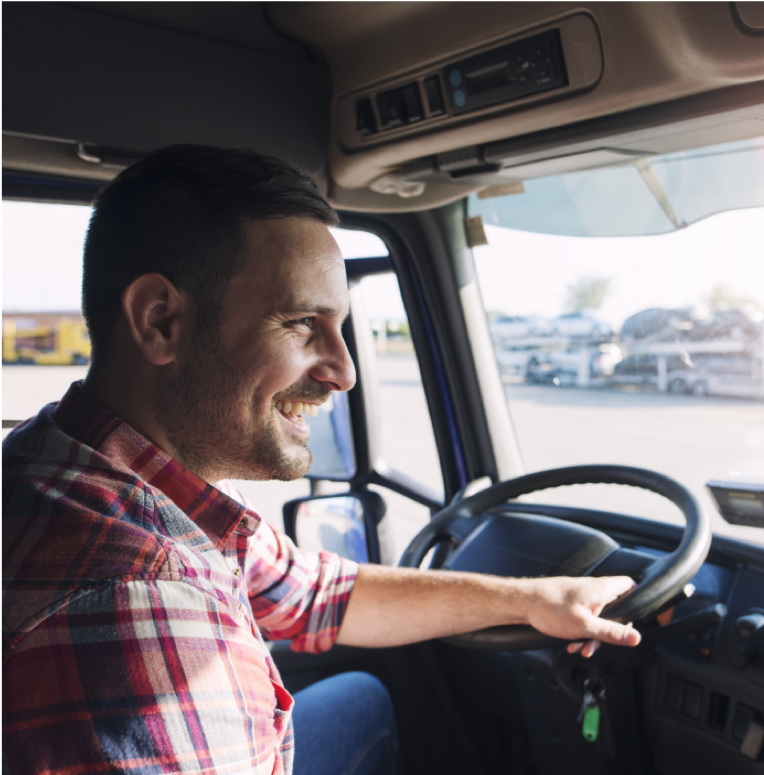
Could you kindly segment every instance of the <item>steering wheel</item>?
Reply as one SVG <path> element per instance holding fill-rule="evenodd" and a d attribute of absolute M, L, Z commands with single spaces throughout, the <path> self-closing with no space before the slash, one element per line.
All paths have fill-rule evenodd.
<path fill-rule="evenodd" d="M 418 568 L 427 553 L 435 544 L 446 541 L 457 547 L 464 545 L 481 521 L 479 517 L 489 510 L 519 496 L 554 487 L 576 484 L 593 484 L 600 483 L 629 485 L 654 492 L 667 498 L 679 507 L 686 521 L 683 537 L 674 552 L 652 561 L 637 586 L 605 608 L 601 615 L 605 618 L 622 622 L 638 622 L 645 619 L 678 594 L 701 567 L 709 551 L 711 540 L 710 518 L 700 508 L 694 496 L 682 485 L 668 477 L 648 470 L 618 465 L 583 465 L 537 472 L 496 484 L 471 496 L 455 502 L 439 512 L 413 540 L 404 553 L 399 564 L 404 567 Z M 508 625 L 494 627 L 442 639 L 454 645 L 487 650 L 518 651 L 546 648 L 563 642 L 543 634 L 527 625 Z M 541 523 L 530 539 L 535 546 L 544 546 L 548 528 L 561 521 L 541 517 L 536 519 Z M 621 546 L 605 535 L 588 529 L 588 534 L 601 537 L 606 544 L 608 557 Z M 589 575 L 602 560 L 603 554 L 593 560 L 579 575 Z M 521 519 L 520 515 L 503 514 L 493 518 L 512 521 Z M 547 576 L 572 574 L 544 572 Z M 524 516 L 526 537 L 529 519 Z M 512 523 L 506 528 L 511 535 Z"/>

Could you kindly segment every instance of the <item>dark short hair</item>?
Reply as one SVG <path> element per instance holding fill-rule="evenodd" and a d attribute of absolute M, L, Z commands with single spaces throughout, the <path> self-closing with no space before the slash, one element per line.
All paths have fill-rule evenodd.
<path fill-rule="evenodd" d="M 190 297 L 207 323 L 216 320 L 230 279 L 243 267 L 245 222 L 294 216 L 315 218 L 328 225 L 339 225 L 338 216 L 323 197 L 307 170 L 279 158 L 250 151 L 195 145 L 176 145 L 157 150 L 120 173 L 96 198 L 85 242 L 82 296 L 83 313 L 90 333 L 94 362 L 105 359 L 121 309 L 121 293 L 134 279 L 146 273 L 159 272 Z"/>

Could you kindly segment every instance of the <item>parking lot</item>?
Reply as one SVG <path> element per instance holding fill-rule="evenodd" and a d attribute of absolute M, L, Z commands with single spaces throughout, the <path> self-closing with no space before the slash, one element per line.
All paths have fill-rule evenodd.
<path fill-rule="evenodd" d="M 527 470 L 537 470 L 581 463 L 619 463 L 651 468 L 674 477 L 694 491 L 711 514 L 715 532 L 764 543 L 764 530 L 732 526 L 722 520 L 704 486 L 709 479 L 724 479 L 735 473 L 764 479 L 764 403 L 746 400 L 671 395 L 635 390 L 602 390 L 537 386 L 508 382 L 506 389 Z M 439 483 L 437 459 L 417 367 L 412 356 L 386 356 L 378 359 L 382 421 L 383 449 L 393 466 L 435 488 Z M 45 402 L 58 399 L 72 380 L 83 377 L 87 367 L 7 366 L 3 368 L 3 419 L 21 419 L 35 413 Z M 534 496 L 545 502 L 588 506 L 681 523 L 681 516 L 674 506 L 652 494 L 621 486 L 573 486 Z M 309 493 L 309 484 L 305 479 L 290 483 L 243 482 L 240 487 L 269 521 L 280 525 L 282 502 Z M 385 491 L 390 511 L 383 528 L 391 532 L 397 555 L 429 517 L 426 509 Z"/>

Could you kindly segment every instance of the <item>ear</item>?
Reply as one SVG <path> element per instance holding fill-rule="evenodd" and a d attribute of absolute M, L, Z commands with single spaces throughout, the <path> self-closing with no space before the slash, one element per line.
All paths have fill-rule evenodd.
<path fill-rule="evenodd" d="M 175 360 L 178 350 L 179 341 L 192 318 L 190 314 L 192 303 L 186 294 L 179 290 L 163 275 L 156 273 L 150 273 L 137 277 L 123 292 L 121 298 L 122 308 L 131 337 L 148 362 L 157 366 L 167 365 Z"/>

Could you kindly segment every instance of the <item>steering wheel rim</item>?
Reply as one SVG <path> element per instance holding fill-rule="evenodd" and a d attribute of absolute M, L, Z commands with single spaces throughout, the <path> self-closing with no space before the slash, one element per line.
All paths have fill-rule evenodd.
<path fill-rule="evenodd" d="M 702 511 L 695 497 L 683 485 L 668 477 L 650 470 L 619 465 L 582 465 L 536 472 L 499 483 L 468 497 L 451 504 L 439 512 L 411 542 L 401 558 L 400 566 L 418 568 L 428 551 L 438 542 L 455 538 L 448 530 L 457 520 L 470 519 L 519 496 L 546 489 L 575 484 L 622 484 L 648 490 L 667 498 L 680 508 L 685 518 L 686 525 L 681 541 L 674 551 L 652 563 L 642 581 L 632 590 L 606 607 L 600 616 L 620 622 L 639 622 L 673 598 L 700 569 L 709 551 L 712 535 L 709 515 Z M 449 643 L 470 648 L 517 651 L 548 647 L 562 641 L 543 634 L 527 625 L 505 625 L 444 638 Z"/>

